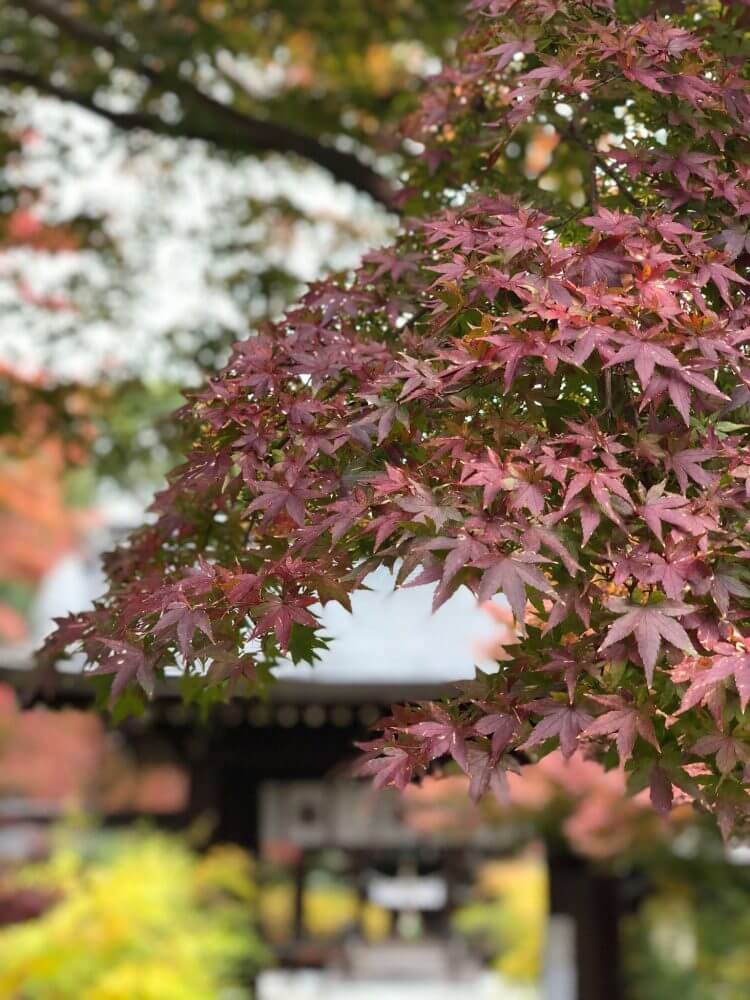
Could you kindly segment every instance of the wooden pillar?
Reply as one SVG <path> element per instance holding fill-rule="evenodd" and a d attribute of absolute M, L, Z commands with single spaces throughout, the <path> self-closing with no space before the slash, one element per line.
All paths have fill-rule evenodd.
<path fill-rule="evenodd" d="M 619 931 L 621 908 L 619 879 L 596 872 L 587 862 L 569 855 L 552 855 L 549 862 L 550 890 L 550 910 L 552 914 L 567 914 L 572 920 L 574 928 L 574 960 L 576 987 L 575 1000 L 623 1000 L 622 976 Z M 557 1000 L 553 995 L 544 1000 Z"/>
<path fill-rule="evenodd" d="M 304 917 L 304 900 L 307 871 L 307 858 L 305 852 L 301 850 L 295 869 L 294 921 L 294 938 L 295 942 L 300 942 L 305 938 Z"/>

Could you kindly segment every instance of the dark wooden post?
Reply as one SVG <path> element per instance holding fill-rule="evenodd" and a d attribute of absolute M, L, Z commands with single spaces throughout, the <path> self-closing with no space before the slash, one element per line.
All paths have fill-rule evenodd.
<path fill-rule="evenodd" d="M 550 912 L 570 915 L 575 924 L 575 963 L 577 987 L 576 1000 L 623 1000 L 623 993 L 619 930 L 621 907 L 620 879 L 598 873 L 584 860 L 566 854 L 553 854 L 549 861 L 550 891 Z"/>
<path fill-rule="evenodd" d="M 301 851 L 295 868 L 294 905 L 294 939 L 296 943 L 303 941 L 305 936 L 304 917 L 304 907 L 305 889 L 307 874 L 307 858 L 305 852 Z"/>

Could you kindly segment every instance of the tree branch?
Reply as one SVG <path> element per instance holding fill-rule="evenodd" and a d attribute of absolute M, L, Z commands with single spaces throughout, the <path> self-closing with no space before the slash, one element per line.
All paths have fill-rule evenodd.
<path fill-rule="evenodd" d="M 75 105 L 109 121 L 117 127 L 127 131 L 141 129 L 172 137 L 194 139 L 210 142 L 219 142 L 219 134 L 206 129 L 197 129 L 191 126 L 172 125 L 157 116 L 142 112 L 119 112 L 111 110 L 95 101 L 93 97 L 53 83 L 41 75 L 27 70 L 20 66 L 0 63 L 0 82 L 10 85 L 17 84 L 29 87 L 41 93 Z M 244 144 L 236 144 L 228 147 L 232 149 L 245 149 Z"/>
<path fill-rule="evenodd" d="M 597 153 L 593 154 L 596 166 L 604 172 L 617 186 L 620 192 L 633 208 L 640 211 L 643 207 L 627 186 L 625 185 L 615 171 Z"/>
<path fill-rule="evenodd" d="M 68 15 L 55 4 L 42 0 L 11 0 L 28 14 L 46 19 L 71 38 L 85 45 L 102 48 L 157 85 L 180 95 L 187 104 L 198 105 L 229 126 L 228 130 L 191 123 L 187 114 L 179 124 L 166 123 L 157 115 L 139 112 L 122 114 L 106 111 L 91 95 L 83 94 L 53 84 L 42 77 L 19 68 L 14 82 L 20 82 L 92 111 L 124 129 L 141 128 L 170 136 L 202 139 L 219 147 L 236 151 L 293 153 L 328 170 L 334 178 L 352 185 L 392 209 L 394 193 L 387 181 L 375 170 L 351 153 L 344 152 L 282 124 L 255 118 L 217 100 L 204 92 L 190 81 L 165 69 L 154 61 L 142 58 L 130 51 L 124 43 L 110 34 Z"/>
<path fill-rule="evenodd" d="M 54 24 L 61 30 L 83 44 L 103 48 L 113 52 L 113 42 L 119 50 L 128 51 L 126 46 L 120 41 L 92 26 L 66 15 L 62 9 L 57 4 L 49 3 L 44 0 L 10 0 L 14 5 L 21 8 L 29 15 L 42 17 Z"/>
<path fill-rule="evenodd" d="M 639 211 L 643 209 L 643 207 L 632 192 L 598 152 L 586 142 L 585 138 L 580 135 L 577 128 L 573 125 L 560 119 L 561 125 L 558 129 L 561 135 L 571 141 L 591 157 L 592 166 L 601 169 L 617 186 L 619 191 L 632 207 Z M 593 186 L 592 194 L 596 199 L 596 182 L 594 173 L 592 182 Z"/>

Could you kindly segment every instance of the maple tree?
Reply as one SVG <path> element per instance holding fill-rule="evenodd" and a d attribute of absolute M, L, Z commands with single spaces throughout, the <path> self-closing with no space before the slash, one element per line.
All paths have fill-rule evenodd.
<path fill-rule="evenodd" d="M 689 3 L 655 14 L 641 4 L 586 0 L 474 0 L 457 59 L 431 82 L 409 132 L 425 150 L 400 198 L 410 217 L 394 246 L 368 254 L 358 270 L 315 284 L 283 319 L 237 345 L 230 362 L 180 413 L 195 429 L 194 447 L 154 504 L 155 519 L 106 560 L 111 589 L 92 611 L 63 621 L 41 654 L 48 667 L 71 646 L 83 648 L 94 671 L 114 676 L 113 693 L 135 683 L 150 695 L 163 670 L 177 662 L 197 686 L 220 687 L 259 676 L 284 653 L 311 660 L 322 645 L 314 607 L 347 598 L 377 566 L 395 567 L 399 586 L 436 583 L 436 607 L 463 585 L 484 601 L 503 592 L 514 616 L 512 638 L 495 674 L 481 675 L 443 703 L 397 707 L 365 749 L 363 771 L 400 788 L 447 755 L 470 776 L 473 796 L 500 785 L 518 750 L 537 758 L 559 745 L 567 757 L 583 746 L 611 767 L 623 761 L 632 791 L 650 787 L 653 804 L 667 811 L 676 788 L 716 814 L 725 833 L 746 818 L 750 625 L 748 498 L 750 494 L 747 232 L 750 198 L 746 14 L 743 6 Z M 541 169 L 521 171 L 514 161 L 542 135 L 546 137 Z"/>

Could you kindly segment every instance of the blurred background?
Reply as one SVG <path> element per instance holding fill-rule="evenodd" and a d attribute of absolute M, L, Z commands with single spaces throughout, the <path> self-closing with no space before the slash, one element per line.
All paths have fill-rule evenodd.
<path fill-rule="evenodd" d="M 263 701 L 231 696 L 207 714 L 167 695 L 137 717 L 108 717 L 92 710 L 93 690 L 70 665 L 61 688 L 30 708 L 25 700 L 30 654 L 57 615 L 84 608 L 103 588 L 98 556 L 144 517 L 150 498 L 186 447 L 180 422 L 167 419 L 188 389 L 223 362 L 231 344 L 281 312 L 313 277 L 352 265 L 395 232 L 397 181 L 419 145 L 401 136 L 397 122 L 413 109 L 420 85 L 453 50 L 461 19 L 457 0 L 117 0 L 4 0 L 0 5 L 0 998 L 27 1000 L 167 1000 L 449 997 L 459 984 L 493 1000 L 739 1000 L 750 995 L 750 875 L 743 848 L 728 846 L 684 804 L 665 821 L 644 802 L 625 799 L 621 774 L 553 755 L 512 775 L 506 802 L 470 806 L 463 777 L 449 772 L 399 796 L 347 777 L 354 744 L 393 701 L 433 697 L 442 682 L 472 677 L 475 663 L 491 665 L 503 627 L 500 605 L 480 608 L 462 591 L 431 618 L 429 587 L 394 594 L 387 574 L 376 575 L 349 615 L 329 603 L 323 617 L 333 648 L 315 669 L 285 667 Z M 498 169 L 518 172 L 529 185 L 557 185 L 577 207 L 584 178 L 574 161 L 547 171 L 556 136 L 541 130 L 510 144 Z"/>

